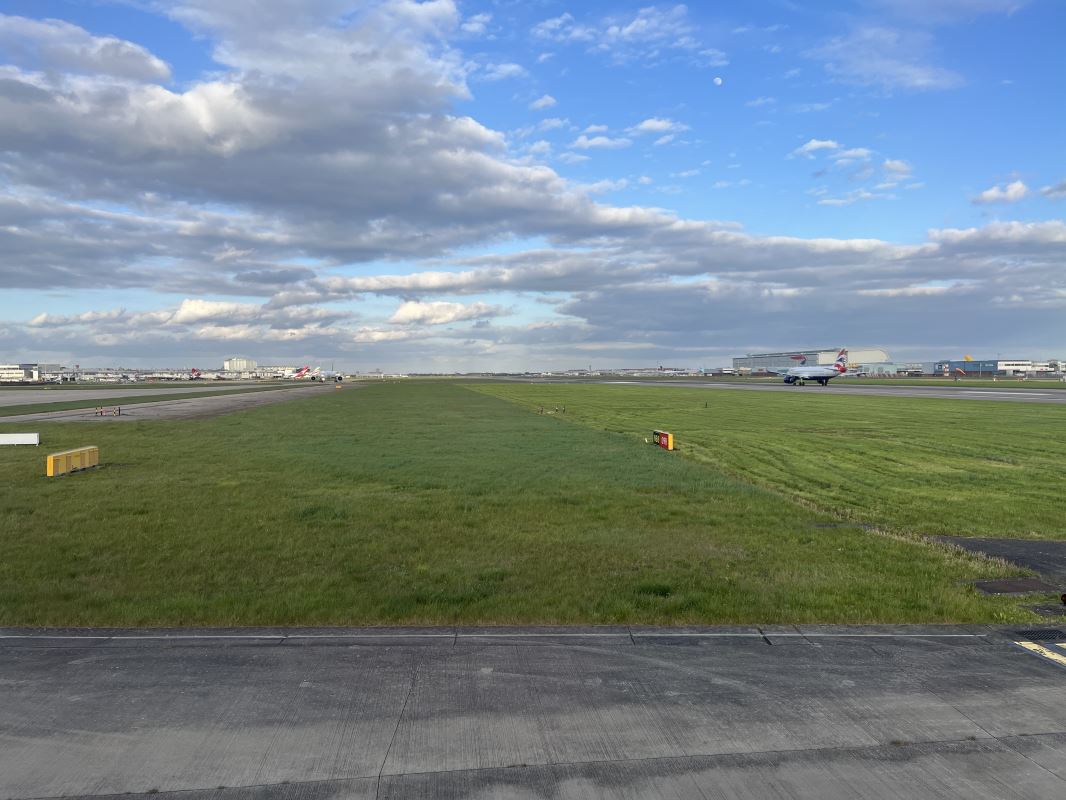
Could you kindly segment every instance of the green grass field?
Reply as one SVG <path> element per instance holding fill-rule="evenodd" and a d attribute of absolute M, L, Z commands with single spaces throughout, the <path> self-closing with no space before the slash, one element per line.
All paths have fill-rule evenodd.
<path fill-rule="evenodd" d="M 757 393 L 741 391 L 599 385 L 495 384 L 478 386 L 482 392 L 516 402 L 529 409 L 566 407 L 566 420 L 638 438 L 658 427 L 675 433 L 684 457 L 769 489 L 797 503 L 848 520 L 914 533 L 1066 539 L 1066 516 L 1062 496 L 1066 434 L 1062 406 L 888 397 L 833 396 L 829 391 Z"/>
<path fill-rule="evenodd" d="M 623 396 L 607 387 L 549 387 L 568 399 L 567 419 L 530 412 L 545 387 L 495 386 L 476 391 L 454 383 L 407 383 L 362 386 L 207 420 L 127 423 L 89 428 L 76 423 L 39 425 L 45 446 L 0 450 L 0 625 L 214 625 L 579 623 L 1000 622 L 1034 619 L 1014 600 L 980 597 L 967 582 L 1020 572 L 934 544 L 846 527 L 821 527 L 833 519 L 685 454 L 670 454 L 643 444 L 638 432 L 663 415 L 664 401 L 677 406 L 674 413 L 727 419 L 719 410 L 708 413 L 671 389 L 637 389 Z M 100 445 L 103 468 L 54 480 L 42 477 L 45 453 L 84 444 Z M 595 430 L 594 397 L 633 415 L 635 429 Z M 525 406 L 487 395 L 487 391 L 525 400 Z M 832 418 L 812 405 L 807 414 Z"/>

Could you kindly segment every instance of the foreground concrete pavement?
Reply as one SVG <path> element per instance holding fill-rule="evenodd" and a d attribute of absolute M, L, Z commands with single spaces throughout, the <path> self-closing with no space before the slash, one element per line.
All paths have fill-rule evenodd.
<path fill-rule="evenodd" d="M 984 627 L 749 628 L 443 629 L 164 631 L 0 631 L 0 799 L 142 793 L 222 800 L 402 797 L 609 798 L 999 798 L 1066 797 L 1066 649 L 1045 641 L 1043 657 L 1014 643 L 1040 637 Z"/>

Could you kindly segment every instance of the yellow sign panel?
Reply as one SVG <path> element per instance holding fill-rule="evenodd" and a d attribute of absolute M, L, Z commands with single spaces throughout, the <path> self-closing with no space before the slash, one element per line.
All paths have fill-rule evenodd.
<path fill-rule="evenodd" d="M 95 446 L 84 447 L 48 455 L 46 463 L 46 474 L 49 478 L 99 466 L 99 448 Z"/>

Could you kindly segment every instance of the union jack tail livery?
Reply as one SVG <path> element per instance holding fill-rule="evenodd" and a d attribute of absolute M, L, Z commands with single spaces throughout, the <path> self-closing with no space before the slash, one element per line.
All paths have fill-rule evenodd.
<path fill-rule="evenodd" d="M 841 349 L 834 364 L 834 369 L 840 374 L 846 373 L 847 368 L 847 349 Z"/>

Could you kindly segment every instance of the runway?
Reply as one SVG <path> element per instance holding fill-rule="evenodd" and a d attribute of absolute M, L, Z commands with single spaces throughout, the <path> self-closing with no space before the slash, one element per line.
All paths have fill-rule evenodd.
<path fill-rule="evenodd" d="M 974 389 L 951 386 L 862 386 L 840 380 L 832 381 L 826 388 L 813 383 L 801 387 L 782 383 L 754 383 L 720 380 L 691 380 L 651 381 L 603 379 L 531 378 L 513 378 L 507 380 L 530 383 L 569 383 L 672 388 L 726 389 L 747 391 L 838 394 L 858 396 L 979 400 L 1036 403 L 1066 404 L 1066 389 Z"/>
<path fill-rule="evenodd" d="M 46 403 L 54 403 L 87 400 L 102 400 L 139 395 L 179 395 L 221 391 L 244 392 L 256 384 L 222 384 L 202 382 L 194 386 L 176 386 L 133 384 L 118 384 L 110 386 L 90 389 L 28 388 L 0 388 L 0 407 Z"/>
<path fill-rule="evenodd" d="M 317 393 L 323 393 L 329 384 L 314 384 L 252 392 L 233 391 L 220 395 L 201 397 L 193 395 L 146 403 L 122 403 L 120 415 L 97 416 L 94 407 L 60 410 L 18 415 L 0 416 L 0 423 L 59 422 L 76 422 L 115 423 L 150 420 L 206 418 L 304 397 Z M 110 404 L 103 401 L 100 405 L 110 408 Z"/>
<path fill-rule="evenodd" d="M 212 800 L 295 798 L 679 798 L 963 798 L 967 800 L 1066 796 L 1066 647 L 1056 635 L 964 626 L 738 627 L 721 628 L 315 629 L 0 631 L 0 797 L 15 800 L 119 794 Z"/>

